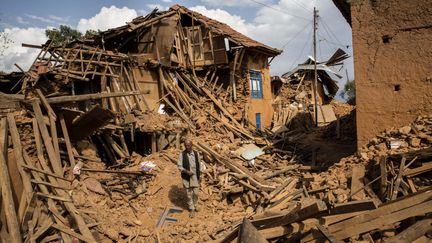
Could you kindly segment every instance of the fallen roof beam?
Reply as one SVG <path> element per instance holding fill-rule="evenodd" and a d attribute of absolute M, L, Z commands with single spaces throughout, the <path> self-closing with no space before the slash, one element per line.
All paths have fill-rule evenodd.
<path fill-rule="evenodd" d="M 38 45 L 30 44 L 22 43 L 22 47 L 32 48 L 41 49 L 44 47 L 42 45 Z"/>
<path fill-rule="evenodd" d="M 98 99 L 116 97 L 126 96 L 137 95 L 148 94 L 151 92 L 148 90 L 144 91 L 137 91 L 121 92 L 105 93 L 87 94 L 83 95 L 63 96 L 57 97 L 47 98 L 48 103 L 53 104 L 81 101 Z"/>

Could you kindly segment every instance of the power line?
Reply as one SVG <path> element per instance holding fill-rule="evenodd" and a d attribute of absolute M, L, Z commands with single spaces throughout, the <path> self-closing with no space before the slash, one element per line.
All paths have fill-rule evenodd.
<path fill-rule="evenodd" d="M 289 16 L 294 17 L 305 20 L 309 21 L 309 19 L 305 18 L 300 16 L 294 15 L 282 9 L 273 7 L 273 6 L 267 4 L 254 0 L 248 0 L 258 4 L 274 10 L 285 14 Z"/>
<path fill-rule="evenodd" d="M 324 28 L 323 28 L 327 33 L 330 36 L 328 37 L 334 38 L 335 41 L 341 45 L 339 46 L 344 46 L 344 47 L 347 45 L 343 45 L 339 39 L 337 37 L 332 31 L 328 25 L 327 24 L 325 20 L 321 18 L 323 25 Z"/>
<path fill-rule="evenodd" d="M 298 32 L 289 40 L 283 45 L 282 45 L 281 49 L 284 49 L 285 45 L 286 46 L 295 39 L 306 29 L 308 29 L 307 27 L 312 24 L 312 21 L 308 23 L 300 29 L 300 31 Z"/>
<path fill-rule="evenodd" d="M 292 0 L 293 2 L 299 6 L 307 11 L 309 13 L 314 11 L 312 9 L 308 9 L 305 5 L 301 4 L 302 3 L 296 0 Z"/>
<path fill-rule="evenodd" d="M 310 42 L 311 38 L 308 38 L 303 47 L 302 48 L 302 49 L 299 56 L 295 59 L 295 61 L 291 64 L 289 69 L 291 70 L 293 67 L 299 60 L 302 56 L 304 50 L 308 44 Z M 308 33 L 308 37 L 311 34 L 312 30 L 312 28 L 311 28 Z"/>

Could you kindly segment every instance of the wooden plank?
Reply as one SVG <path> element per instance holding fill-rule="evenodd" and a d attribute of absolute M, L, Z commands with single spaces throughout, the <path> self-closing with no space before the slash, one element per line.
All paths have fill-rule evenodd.
<path fill-rule="evenodd" d="M 68 132 L 63 114 L 62 112 L 60 115 L 60 123 L 62 131 L 66 146 L 66 148 L 70 164 L 70 168 L 69 177 L 71 180 L 73 177 L 73 169 L 75 166 L 75 159 L 73 154 L 71 142 L 70 141 Z"/>
<path fill-rule="evenodd" d="M 37 242 L 38 238 L 48 230 L 53 224 L 53 222 L 48 220 L 42 225 L 41 225 L 33 235 L 33 239 L 31 239 Z"/>
<path fill-rule="evenodd" d="M 35 195 L 41 197 L 48 198 L 59 201 L 66 202 L 72 202 L 72 200 L 70 199 L 65 198 L 57 196 L 52 195 L 39 192 L 36 192 Z"/>
<path fill-rule="evenodd" d="M 290 177 L 291 178 L 288 178 L 278 187 L 269 194 L 269 199 L 271 200 L 273 198 L 287 187 L 294 179 Z"/>
<path fill-rule="evenodd" d="M 60 212 L 58 212 L 57 206 L 53 200 L 48 198 L 47 203 L 48 201 L 48 209 L 55 215 L 54 220 L 57 222 L 65 223 L 68 221 L 62 217 L 61 216 Z M 37 221 L 36 221 L 38 216 L 34 214 L 40 214 L 40 204 L 37 204 L 42 201 L 37 201 L 39 202 L 36 202 L 37 206 L 35 211 L 34 211 L 32 220 L 33 220 L 36 226 Z M 72 241 L 69 236 L 61 232 L 61 236 L 65 243 L 71 243 Z M 27 164 L 32 164 L 30 158 L 24 149 L 23 151 L 23 157 Z M 31 173 L 35 179 L 35 181 L 42 181 L 42 177 L 36 172 L 35 171 L 31 171 Z M 46 185 L 39 183 L 38 186 L 43 193 L 47 194 L 49 193 L 47 188 Z M 58 186 L 51 183 L 50 183 L 53 187 L 54 187 Z M 24 218 L 23 222 L 25 222 L 27 218 Z"/>
<path fill-rule="evenodd" d="M 115 114 L 109 109 L 105 109 L 98 105 L 95 105 L 89 110 L 74 120 L 70 129 L 71 133 L 69 138 L 75 141 L 83 139 L 93 134 L 99 128 L 108 124 L 111 120 L 115 118 Z"/>
<path fill-rule="evenodd" d="M 53 143 L 52 144 L 52 139 L 49 134 L 48 130 L 44 121 L 43 115 L 38 101 L 34 100 L 32 103 L 34 112 L 35 114 L 35 118 L 37 119 L 40 132 L 50 161 L 55 173 L 59 176 L 63 176 L 62 168 L 61 163 L 56 155 L 56 154 Z"/>
<path fill-rule="evenodd" d="M 238 238 L 238 243 L 266 243 L 268 242 L 259 232 L 246 217 L 245 219 L 244 217 L 242 225 L 240 226 Z"/>
<path fill-rule="evenodd" d="M 354 217 L 368 212 L 370 210 L 366 210 L 362 211 L 359 211 L 346 213 L 327 215 L 328 216 L 323 216 L 320 218 L 319 219 L 321 223 L 323 220 L 323 223 L 326 227 L 327 226 L 343 221 Z"/>
<path fill-rule="evenodd" d="M 40 89 L 36 89 L 36 91 L 40 99 L 40 100 L 45 108 L 48 112 L 48 114 L 54 118 L 55 121 L 56 119 L 57 118 L 55 113 L 49 104 L 49 103 L 46 98 L 43 94 Z"/>
<path fill-rule="evenodd" d="M 417 191 L 416 187 L 415 185 L 412 179 L 413 178 L 407 178 L 408 184 L 412 193 L 418 192 Z"/>
<path fill-rule="evenodd" d="M 365 175 L 365 167 L 362 165 L 356 165 L 352 167 L 351 187 L 351 193 L 357 192 L 356 193 L 356 194 L 351 196 L 352 199 L 355 200 L 361 200 L 365 198 L 365 195 L 363 190 L 362 189 L 364 186 L 363 182 L 363 178 Z"/>
<path fill-rule="evenodd" d="M 4 154 L 3 155 L 6 159 L 7 157 L 7 153 L 9 145 L 8 142 L 9 142 L 8 135 L 9 132 L 8 131 L 7 118 L 1 118 L 0 123 L 0 152 Z"/>
<path fill-rule="evenodd" d="M 146 172 L 140 171 L 132 171 L 114 170 L 102 170 L 96 169 L 82 168 L 81 171 L 92 172 L 109 173 L 125 174 L 138 175 L 146 175 Z"/>
<path fill-rule="evenodd" d="M 144 91 L 132 91 L 122 92 L 100 93 L 80 95 L 64 96 L 47 98 L 47 100 L 49 104 L 57 104 L 61 103 L 74 102 L 90 100 L 94 100 L 106 98 L 110 98 L 126 96 L 137 95 L 149 94 L 150 93 L 149 89 Z"/>
<path fill-rule="evenodd" d="M 55 154 L 54 148 L 49 135 L 48 130 L 44 122 L 42 112 L 39 105 L 38 101 L 33 101 L 32 104 L 35 116 L 38 122 L 38 124 L 48 155 L 49 159 L 56 175 L 62 176 L 62 167 L 60 162 Z M 81 233 L 86 236 L 86 237 L 95 241 L 90 231 L 86 225 L 83 219 L 76 211 L 74 204 L 69 202 L 63 202 L 66 208 L 75 220 Z M 60 189 L 55 189 L 59 196 L 67 198 L 68 194 L 64 191 Z M 65 182 L 60 179 L 59 184 L 63 186 Z M 55 182 L 54 178 L 49 177 L 51 183 Z M 44 168 L 45 170 L 48 168 Z"/>
<path fill-rule="evenodd" d="M 364 177 L 364 183 L 366 184 L 364 188 L 364 189 L 368 195 L 374 202 L 377 206 L 381 205 L 382 203 L 381 199 L 376 195 L 371 186 L 372 182 L 367 179 L 367 177 Z"/>
<path fill-rule="evenodd" d="M 385 200 L 384 199 L 386 195 L 387 187 L 387 175 L 386 160 L 386 156 L 381 156 L 380 159 L 380 173 L 381 177 L 380 184 L 380 193 L 381 199 Z"/>
<path fill-rule="evenodd" d="M 352 198 L 355 195 L 361 191 L 365 190 L 366 188 L 367 187 L 368 187 L 375 182 L 381 178 L 381 176 L 378 176 L 378 177 L 374 179 L 371 181 L 370 181 L 365 177 L 361 178 L 364 180 L 362 181 L 368 181 L 367 184 L 362 187 L 357 189 L 356 191 L 352 191 L 348 197 L 348 199 Z"/>
<path fill-rule="evenodd" d="M 86 237 L 73 231 L 67 227 L 66 226 L 55 223 L 56 224 L 52 224 L 52 227 L 58 229 L 58 230 L 63 232 L 80 240 L 87 242 L 96 242 L 93 239 L 89 238 Z"/>
<path fill-rule="evenodd" d="M 432 201 L 428 201 L 423 203 L 410 207 L 404 209 L 393 213 L 389 213 L 383 217 L 376 217 L 372 220 L 368 222 L 364 222 L 360 224 L 352 225 L 340 231 L 332 233 L 337 240 L 342 240 L 350 237 L 359 235 L 359 234 L 383 227 L 403 220 L 412 217 L 425 214 L 426 213 L 432 212 Z"/>
<path fill-rule="evenodd" d="M 302 221 L 315 215 L 319 213 L 327 210 L 326 204 L 322 201 L 318 201 L 301 209 L 299 204 L 294 210 L 267 217 L 256 219 L 250 222 L 259 230 L 277 227 L 287 225 L 296 222 Z M 239 229 L 237 226 L 234 230 L 227 234 L 227 236 L 220 242 L 231 242 L 238 234 Z"/>
<path fill-rule="evenodd" d="M 0 153 L 0 181 L 2 198 L 2 202 L 6 219 L 9 235 L 13 243 L 14 242 L 18 242 L 18 243 L 22 242 L 22 237 L 20 231 L 19 223 L 17 214 L 15 210 L 15 204 L 13 200 L 12 188 L 6 160 L 3 153 Z"/>
<path fill-rule="evenodd" d="M 55 188 L 57 188 L 65 190 L 71 190 L 73 189 L 69 187 L 65 187 L 58 185 L 54 184 L 40 180 L 36 179 L 32 179 L 31 182 L 38 185 L 43 185 Z"/>
<path fill-rule="evenodd" d="M 351 226 L 363 223 L 389 214 L 412 206 L 417 204 L 422 203 L 432 198 L 432 194 L 431 187 L 427 189 L 419 192 L 415 194 L 398 199 L 389 203 L 384 204 L 380 205 L 377 209 L 373 210 L 366 214 L 363 214 L 342 222 L 333 225 L 329 227 L 330 232 L 334 232 L 342 230 Z"/>
<path fill-rule="evenodd" d="M 363 200 L 356 201 L 352 201 L 345 203 L 336 204 L 331 208 L 329 209 L 329 213 L 330 215 L 337 214 L 342 214 L 360 211 L 371 210 L 376 209 L 377 207 L 372 199 L 365 199 Z"/>
<path fill-rule="evenodd" d="M 24 168 L 31 170 L 36 171 L 40 173 L 48 175 L 56 178 L 59 179 L 63 180 L 68 181 L 70 182 L 71 180 L 67 178 L 65 178 L 62 176 L 60 176 L 51 172 L 36 168 L 36 167 L 31 166 L 27 165 L 23 165 Z"/>
<path fill-rule="evenodd" d="M 16 161 L 18 165 L 18 170 L 21 176 L 25 193 L 25 197 L 28 203 L 31 199 L 32 189 L 30 181 L 30 176 L 24 171 L 23 167 L 25 164 L 22 153 L 23 149 L 21 144 L 21 140 L 19 134 L 16 124 L 14 116 L 12 113 L 8 113 L 10 114 L 7 114 L 8 125 L 10 132 L 14 149 L 14 153 Z"/>
<path fill-rule="evenodd" d="M 50 123 L 51 139 L 52 137 L 51 141 L 53 145 L 54 149 L 55 155 L 56 156 L 58 161 L 60 162 L 61 161 L 59 145 L 58 140 L 57 128 L 55 119 L 50 114 L 49 119 Z"/>
<path fill-rule="evenodd" d="M 305 219 L 309 218 L 321 212 L 323 212 L 327 210 L 328 209 L 326 205 L 323 201 L 319 200 L 316 201 L 316 202 L 309 205 L 298 210 L 295 210 L 283 216 L 278 218 L 273 218 L 270 222 L 269 219 L 261 219 L 256 221 L 253 221 L 253 224 L 259 228 L 266 228 L 285 225 L 295 222 L 301 221 Z"/>
<path fill-rule="evenodd" d="M 386 242 L 390 243 L 407 242 L 412 242 L 417 239 L 424 235 L 431 230 L 432 230 L 432 219 L 426 219 L 419 221 L 404 230 L 397 235 L 386 240 Z"/>
<path fill-rule="evenodd" d="M 323 226 L 319 224 L 316 225 L 317 228 L 327 240 L 331 243 L 336 243 L 337 241 L 328 231 L 325 227 L 326 226 Z"/>
<path fill-rule="evenodd" d="M 430 163 L 426 163 L 419 167 L 412 169 L 408 169 L 404 172 L 404 176 L 409 177 L 417 176 L 418 175 L 432 170 L 432 162 L 428 162 Z"/>
<path fill-rule="evenodd" d="M 403 156 L 401 161 L 398 175 L 396 179 L 395 185 L 392 192 L 391 200 L 395 200 L 396 199 L 399 192 L 399 188 L 401 183 L 402 177 L 404 173 L 406 158 L 404 157 Z"/>

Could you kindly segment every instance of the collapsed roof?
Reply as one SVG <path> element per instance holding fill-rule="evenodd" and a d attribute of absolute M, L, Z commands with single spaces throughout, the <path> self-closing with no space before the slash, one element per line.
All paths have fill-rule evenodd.
<path fill-rule="evenodd" d="M 330 96 L 334 97 L 336 94 L 339 88 L 336 81 L 332 79 L 328 73 L 331 73 L 339 78 L 343 77 L 333 71 L 330 67 L 338 66 L 343 64 L 342 62 L 350 56 L 347 53 L 341 49 L 338 49 L 327 61 L 323 62 L 317 62 L 316 66 L 317 70 L 318 81 L 322 83 L 326 88 Z M 282 77 L 287 79 L 297 73 L 304 73 L 308 75 L 313 75 L 314 67 L 315 60 L 310 56 L 304 63 L 300 64 L 292 70 L 282 75 Z"/>
<path fill-rule="evenodd" d="M 156 9 L 146 16 L 141 16 L 134 19 L 125 25 L 102 32 L 101 37 L 105 41 L 115 38 L 117 39 L 120 35 L 128 36 L 123 39 L 121 46 L 125 46 L 129 42 L 134 40 L 133 36 L 128 34 L 132 32 L 139 32 L 143 29 L 152 27 L 150 26 L 164 18 L 170 18 L 174 21 L 179 21 L 179 27 L 188 25 L 197 26 L 200 24 L 208 28 L 213 32 L 226 38 L 236 45 L 255 49 L 255 50 L 266 54 L 269 56 L 275 56 L 281 54 L 282 50 L 271 47 L 252 39 L 240 33 L 233 29 L 228 25 L 205 16 L 180 5 L 174 5 L 167 11 L 158 11 Z"/>

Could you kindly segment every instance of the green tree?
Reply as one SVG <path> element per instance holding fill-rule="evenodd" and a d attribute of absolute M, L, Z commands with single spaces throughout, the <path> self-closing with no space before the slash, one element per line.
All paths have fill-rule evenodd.
<path fill-rule="evenodd" d="M 92 30 L 87 30 L 85 34 L 84 33 L 84 38 L 88 39 L 93 38 L 93 37 L 98 35 L 101 31 L 99 29 L 98 31 Z"/>
<path fill-rule="evenodd" d="M 346 100 L 347 98 L 347 103 L 352 104 L 350 105 L 355 105 L 356 101 L 355 103 L 356 95 L 356 91 L 355 80 L 350 80 L 352 81 L 348 81 L 344 86 L 344 89 L 341 94 Z"/>
<path fill-rule="evenodd" d="M 60 25 L 59 29 L 54 29 L 50 30 L 50 29 L 45 30 L 45 33 L 48 38 L 52 40 L 54 45 L 61 45 L 63 42 L 76 40 L 82 37 L 82 33 L 68 26 L 64 25 Z"/>

